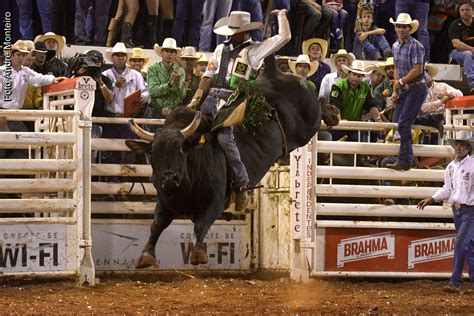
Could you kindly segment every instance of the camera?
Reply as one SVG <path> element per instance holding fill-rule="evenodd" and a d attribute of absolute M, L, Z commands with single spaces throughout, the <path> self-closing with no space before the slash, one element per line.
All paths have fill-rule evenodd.
<path fill-rule="evenodd" d="M 70 66 L 67 72 L 72 76 L 88 76 L 95 77 L 100 76 L 104 62 L 102 55 L 100 52 L 93 50 L 83 54 L 76 54 L 70 61 Z"/>

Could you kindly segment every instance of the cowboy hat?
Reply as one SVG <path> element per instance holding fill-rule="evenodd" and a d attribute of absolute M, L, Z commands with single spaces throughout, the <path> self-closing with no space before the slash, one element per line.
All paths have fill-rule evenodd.
<path fill-rule="evenodd" d="M 425 70 L 430 77 L 433 78 L 437 75 L 438 71 L 438 68 L 433 64 L 425 64 Z"/>
<path fill-rule="evenodd" d="M 386 69 L 388 67 L 394 67 L 394 58 L 392 57 L 388 57 L 385 62 L 380 63 L 378 66 L 382 72 L 383 72 L 385 76 L 387 76 Z"/>
<path fill-rule="evenodd" d="M 192 46 L 187 46 L 182 49 L 181 58 L 194 59 L 198 60 L 198 59 L 202 58 L 196 53 L 196 49 Z"/>
<path fill-rule="evenodd" d="M 349 53 L 344 49 L 339 49 L 337 53 L 336 54 L 332 54 L 330 58 L 330 61 L 333 66 L 335 66 L 335 60 L 339 57 L 345 57 L 349 60 L 349 64 L 351 64 L 356 58 L 354 54 L 353 53 Z"/>
<path fill-rule="evenodd" d="M 328 43 L 326 40 L 318 38 L 310 38 L 312 39 L 305 40 L 302 44 L 302 54 L 310 55 L 308 53 L 308 52 L 311 45 L 316 44 L 320 45 L 320 46 L 322 50 L 321 57 L 320 59 L 323 60 L 325 59 L 328 51 Z"/>
<path fill-rule="evenodd" d="M 215 23 L 214 28 L 214 33 L 219 34 L 217 35 L 231 36 L 235 34 L 263 28 L 265 24 L 258 22 L 251 22 L 250 16 L 250 12 L 240 11 L 232 11 L 229 17 L 225 17 L 220 19 Z"/>
<path fill-rule="evenodd" d="M 132 59 L 141 59 L 144 61 L 144 65 L 146 65 L 148 62 L 150 57 L 147 55 L 145 56 L 142 48 L 136 47 L 137 48 L 132 48 L 131 57 L 130 55 L 129 60 Z"/>
<path fill-rule="evenodd" d="M 462 141 L 468 144 L 470 144 L 469 145 L 471 149 L 471 153 L 474 149 L 474 139 L 473 137 L 469 137 L 469 135 L 467 131 L 463 130 L 464 131 L 459 131 L 456 138 L 448 139 L 448 142 L 450 146 L 454 148 L 456 141 Z"/>
<path fill-rule="evenodd" d="M 313 75 L 317 70 L 318 66 L 315 62 L 311 62 L 309 56 L 304 54 L 300 54 L 295 61 L 291 60 L 288 61 L 289 66 L 292 72 L 292 73 L 297 74 L 296 69 L 296 65 L 299 64 L 305 64 L 309 65 L 310 69 L 307 75 L 307 77 L 309 77 Z"/>
<path fill-rule="evenodd" d="M 10 49 L 6 49 L 4 50 L 10 52 L 17 51 L 18 51 L 22 53 L 29 53 L 30 51 L 26 42 L 22 40 L 17 40 L 11 47 L 10 45 Z"/>
<path fill-rule="evenodd" d="M 64 36 L 56 35 L 56 34 L 52 32 L 48 32 L 43 35 L 39 35 L 35 37 L 34 42 L 44 42 L 49 39 L 51 39 L 56 40 L 56 41 L 58 45 L 58 53 L 62 52 L 63 49 L 66 43 L 66 39 Z"/>
<path fill-rule="evenodd" d="M 131 55 L 131 53 L 127 51 L 127 49 L 124 43 L 122 42 L 117 42 L 113 47 L 112 49 L 107 49 L 105 53 L 105 57 L 109 60 L 111 61 L 112 56 L 117 53 L 122 53 L 127 55 L 127 58 L 128 60 Z"/>
<path fill-rule="evenodd" d="M 410 33 L 408 34 L 412 34 L 416 32 L 419 26 L 419 21 L 417 20 L 412 20 L 412 19 L 409 14 L 405 13 L 400 13 L 398 16 L 396 21 L 393 20 L 393 18 L 390 18 L 390 23 L 394 25 L 399 24 L 406 25 L 410 25 L 411 27 Z"/>
<path fill-rule="evenodd" d="M 367 67 L 367 69 L 364 65 L 364 62 L 359 60 L 354 60 L 351 64 L 351 66 L 349 67 L 345 65 L 342 65 L 342 68 L 345 73 L 353 72 L 359 74 L 366 75 L 370 74 L 373 70 L 372 67 Z"/>
<path fill-rule="evenodd" d="M 296 60 L 294 59 L 296 58 L 289 56 L 275 56 L 275 59 L 278 67 L 282 64 L 287 63 L 285 64 L 289 64 L 290 59 L 292 61 Z"/>
<path fill-rule="evenodd" d="M 206 54 L 204 53 L 197 53 L 198 57 L 199 55 L 199 60 L 195 63 L 204 63 L 208 64 L 209 60 Z"/>
<path fill-rule="evenodd" d="M 154 45 L 154 50 L 157 55 L 161 57 L 162 48 L 163 49 L 171 49 L 176 51 L 178 57 L 179 56 L 180 56 L 182 50 L 178 47 L 177 46 L 176 40 L 173 38 L 165 38 L 163 42 L 162 46 L 160 46 L 157 44 Z"/>

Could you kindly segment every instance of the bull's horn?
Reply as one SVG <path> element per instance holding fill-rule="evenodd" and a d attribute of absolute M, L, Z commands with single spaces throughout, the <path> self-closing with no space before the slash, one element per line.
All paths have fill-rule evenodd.
<path fill-rule="evenodd" d="M 133 132 L 142 139 L 145 140 L 152 142 L 154 137 L 154 134 L 150 132 L 146 131 L 140 127 L 135 123 L 133 119 L 129 121 L 129 124 L 132 131 Z"/>
<path fill-rule="evenodd" d="M 196 112 L 195 116 L 192 122 L 185 128 L 180 131 L 184 137 L 185 138 L 187 138 L 194 134 L 194 133 L 197 129 L 199 127 L 201 119 L 201 112 L 199 111 L 197 112 Z"/>

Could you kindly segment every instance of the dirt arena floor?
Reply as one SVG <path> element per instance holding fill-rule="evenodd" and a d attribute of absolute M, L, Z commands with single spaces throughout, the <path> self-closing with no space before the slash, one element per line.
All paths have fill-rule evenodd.
<path fill-rule="evenodd" d="M 192 273 L 188 275 L 178 272 L 121 276 L 100 276 L 100 282 L 96 287 L 77 286 L 73 281 L 57 280 L 8 280 L 0 279 L 0 315 L 11 314 L 41 314 L 41 315 L 86 313 L 91 314 L 161 314 L 165 313 L 178 314 L 223 314 L 302 313 L 309 314 L 332 313 L 365 315 L 376 314 L 459 314 L 474 315 L 474 293 L 448 294 L 441 291 L 447 281 L 431 280 L 417 280 L 335 279 L 320 278 L 311 280 L 306 284 L 292 282 L 286 274 L 230 274 Z"/>

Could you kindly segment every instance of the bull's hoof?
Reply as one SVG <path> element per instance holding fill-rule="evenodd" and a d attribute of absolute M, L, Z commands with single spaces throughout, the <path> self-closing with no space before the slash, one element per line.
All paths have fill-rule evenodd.
<path fill-rule="evenodd" d="M 142 269 L 150 267 L 153 267 L 151 266 L 158 268 L 159 266 L 159 262 L 151 255 L 147 253 L 144 253 L 139 257 L 135 266 L 136 269 Z"/>
<path fill-rule="evenodd" d="M 194 248 L 193 252 L 190 259 L 190 263 L 193 265 L 203 264 L 207 264 L 208 262 L 208 257 L 205 249 L 203 245 L 196 245 Z"/>

